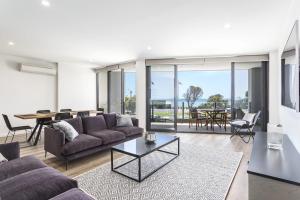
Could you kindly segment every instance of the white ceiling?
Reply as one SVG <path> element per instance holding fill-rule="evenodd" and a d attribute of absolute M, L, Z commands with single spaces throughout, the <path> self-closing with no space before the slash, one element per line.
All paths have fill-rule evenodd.
<path fill-rule="evenodd" d="M 102 65 L 140 58 L 153 58 L 183 56 L 223 55 L 264 53 L 277 48 L 281 31 L 281 26 L 284 22 L 286 13 L 292 0 L 49 0 L 51 4 L 49 8 L 41 6 L 41 0 L 0 0 L 0 52 L 10 54 L 39 58 L 51 61 L 89 61 L 90 59 Z M 226 30 L 224 26 L 228 22 L 232 27 Z M 15 45 L 9 46 L 8 41 L 13 41 Z M 146 49 L 151 46 L 151 50 Z"/>

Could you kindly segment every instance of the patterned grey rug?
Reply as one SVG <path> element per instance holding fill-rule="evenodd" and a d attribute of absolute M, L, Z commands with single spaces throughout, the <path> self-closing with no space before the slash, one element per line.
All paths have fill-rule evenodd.
<path fill-rule="evenodd" d="M 181 149 L 180 156 L 158 171 L 146 179 L 142 183 L 138 183 L 111 171 L 110 167 L 110 163 L 101 166 L 79 176 L 75 178 L 79 182 L 79 187 L 99 200 L 178 200 L 221 200 L 225 199 L 242 157 L 242 152 L 233 152 L 227 149 L 213 149 L 210 147 L 197 145 L 181 144 Z M 155 152 L 142 159 L 142 176 L 151 170 L 172 158 L 172 155 L 167 154 L 160 152 Z M 130 176 L 137 176 L 137 162 L 134 161 L 129 164 L 118 169 Z M 126 156 L 115 161 L 115 164 L 118 165 L 132 158 Z M 170 146 L 164 149 L 176 152 L 176 145 Z"/>

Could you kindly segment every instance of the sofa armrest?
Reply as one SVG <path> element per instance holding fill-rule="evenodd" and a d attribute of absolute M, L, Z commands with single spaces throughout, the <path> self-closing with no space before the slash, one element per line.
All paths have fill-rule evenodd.
<path fill-rule="evenodd" d="M 132 119 L 133 126 L 138 127 L 139 125 L 139 120 L 136 118 L 132 117 L 131 119 Z"/>
<path fill-rule="evenodd" d="M 65 134 L 62 132 L 58 130 L 52 129 L 54 128 L 45 127 L 45 132 L 44 145 L 44 149 L 45 151 L 50 153 L 56 156 L 61 156 L 61 150 L 63 146 L 65 143 Z"/>
<path fill-rule="evenodd" d="M 0 144 L 0 153 L 8 160 L 12 160 L 20 157 L 20 150 L 19 143 L 17 142 L 12 142 L 14 143 Z"/>

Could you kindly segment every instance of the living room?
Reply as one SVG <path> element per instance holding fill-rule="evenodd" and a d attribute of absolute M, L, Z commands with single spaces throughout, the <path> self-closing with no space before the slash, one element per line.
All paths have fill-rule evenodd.
<path fill-rule="evenodd" d="M 154 1 L 58 0 L 1 0 L 0 5 L 0 93 L 0 199 L 40 199 L 88 199 L 227 199 L 231 200 L 290 199 L 300 199 L 300 175 L 298 168 L 300 161 L 300 137 L 298 133 L 300 116 L 299 73 L 300 61 L 299 0 L 227 1 Z"/>

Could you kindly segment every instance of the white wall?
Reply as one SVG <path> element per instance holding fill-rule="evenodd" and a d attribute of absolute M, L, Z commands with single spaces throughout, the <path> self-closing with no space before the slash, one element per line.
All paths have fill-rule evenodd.
<path fill-rule="evenodd" d="M 281 106 L 281 102 L 279 100 L 278 104 L 279 110 L 279 116 L 280 122 L 283 126 L 283 131 L 287 134 L 288 134 L 290 138 L 296 147 L 299 152 L 300 152 L 300 113 L 297 113 L 296 111 L 283 106 Z M 282 52 L 291 30 L 296 20 L 300 20 L 300 2 L 299 0 L 295 0 L 291 6 L 289 11 L 287 13 L 287 18 L 286 23 L 282 28 L 283 31 L 281 37 L 281 41 L 279 45 L 278 65 L 276 69 L 280 70 L 280 56 Z M 279 72 L 278 81 L 271 83 L 272 84 L 276 84 L 280 92 L 279 93 L 279 98 L 281 95 L 281 81 L 280 74 Z M 300 34 L 299 37 L 300 39 Z"/>
<path fill-rule="evenodd" d="M 62 62 L 64 63 L 58 63 L 58 109 L 65 108 L 70 108 L 74 110 L 96 110 L 96 74 L 92 68 L 96 68 L 98 66 L 82 63 Z"/>
<path fill-rule="evenodd" d="M 33 126 L 35 121 L 31 120 L 26 121 L 13 117 L 14 114 L 31 113 L 37 110 L 41 109 L 45 109 L 56 110 L 56 77 L 54 76 L 36 74 L 21 72 L 19 70 L 19 64 L 23 63 L 44 66 L 56 66 L 56 64 L 38 60 L 34 59 L 25 58 L 14 56 L 0 55 L 0 114 L 6 114 L 8 115 L 13 126 L 28 124 Z M 0 136 L 6 135 L 8 132 L 3 119 L 1 115 L 0 120 Z"/>

